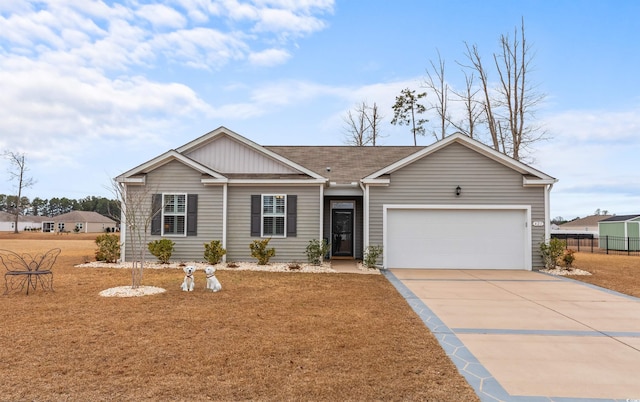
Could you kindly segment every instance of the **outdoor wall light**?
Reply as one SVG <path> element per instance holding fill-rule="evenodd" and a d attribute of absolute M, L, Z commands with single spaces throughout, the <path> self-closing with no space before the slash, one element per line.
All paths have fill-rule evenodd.
<path fill-rule="evenodd" d="M 456 196 L 460 196 L 461 194 L 461 192 L 462 190 L 460 186 L 457 186 L 455 190 Z"/>

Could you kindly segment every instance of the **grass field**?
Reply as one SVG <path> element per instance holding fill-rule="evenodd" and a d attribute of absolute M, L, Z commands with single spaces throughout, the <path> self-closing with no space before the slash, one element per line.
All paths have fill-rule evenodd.
<path fill-rule="evenodd" d="M 277 273 L 241 271 L 219 271 L 217 275 L 224 286 L 221 293 L 205 293 L 202 277 L 194 293 L 180 291 L 183 274 L 180 270 L 146 270 L 142 284 L 166 288 L 166 293 L 134 298 L 103 298 L 97 294 L 103 289 L 130 284 L 130 271 L 126 269 L 78 268 L 73 266 L 93 257 L 95 235 L 0 234 L 0 247 L 18 252 L 42 252 L 57 246 L 63 250 L 54 268 L 54 293 L 0 295 L 0 401 L 115 401 L 168 400 L 175 401 L 224 400 L 402 400 L 473 401 L 478 399 L 429 331 L 386 279 L 378 275 Z"/>

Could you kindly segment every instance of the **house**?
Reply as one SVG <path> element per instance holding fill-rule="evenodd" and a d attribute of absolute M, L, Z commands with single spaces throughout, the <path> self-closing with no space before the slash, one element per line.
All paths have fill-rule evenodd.
<path fill-rule="evenodd" d="M 584 218 L 576 219 L 572 221 L 559 225 L 557 229 L 552 232 L 559 234 L 582 234 L 593 235 L 593 237 L 598 237 L 599 229 L 598 223 L 603 220 L 612 217 L 612 215 L 592 215 Z"/>
<path fill-rule="evenodd" d="M 41 230 L 43 221 L 46 220 L 46 217 L 29 215 L 20 215 L 18 221 L 18 231 Z M 15 225 L 15 215 L 13 214 L 2 211 L 0 211 L 0 232 L 10 231 L 13 232 Z"/>
<path fill-rule="evenodd" d="M 224 127 L 220 127 L 176 149 L 171 150 L 116 177 L 129 198 L 140 195 L 156 214 L 150 226 L 150 240 L 167 237 L 175 242 L 173 260 L 203 260 L 203 243 L 219 239 L 227 251 L 227 261 L 252 261 L 249 245 L 253 240 L 271 238 L 269 246 L 276 249 L 275 261 L 306 261 L 305 249 L 311 239 L 327 239 L 331 244 L 330 258 L 362 258 L 368 246 L 383 246 L 382 265 L 386 268 L 475 268 L 532 270 L 543 267 L 538 244 L 549 236 L 549 199 L 551 187 L 557 180 L 527 165 L 512 159 L 462 134 L 454 134 L 427 147 L 284 146 L 262 146 Z M 122 251 L 125 261 L 131 255 L 126 246 L 130 241 L 123 215 L 122 227 L 125 246 Z"/>
<path fill-rule="evenodd" d="M 113 220 L 98 213 L 93 211 L 72 211 L 48 219 L 48 221 L 43 223 L 43 231 L 90 233 L 115 232 L 118 224 Z"/>
<path fill-rule="evenodd" d="M 600 248 L 618 250 L 623 250 L 636 251 L 640 250 L 640 214 L 636 215 L 615 215 L 600 221 L 599 224 Z"/>

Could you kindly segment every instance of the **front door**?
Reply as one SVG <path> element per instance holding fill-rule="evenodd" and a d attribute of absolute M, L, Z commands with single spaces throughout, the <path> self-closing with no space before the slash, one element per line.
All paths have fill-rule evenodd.
<path fill-rule="evenodd" d="M 353 256 L 353 209 L 332 209 L 332 238 L 331 242 L 332 246 L 332 256 Z"/>

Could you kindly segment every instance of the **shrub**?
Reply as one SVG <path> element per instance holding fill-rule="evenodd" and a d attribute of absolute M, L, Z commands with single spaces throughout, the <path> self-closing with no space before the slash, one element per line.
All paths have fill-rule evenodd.
<path fill-rule="evenodd" d="M 572 265 L 575 260 L 575 250 L 570 249 L 566 249 L 562 258 L 562 260 L 564 265 L 567 269 L 571 269 Z"/>
<path fill-rule="evenodd" d="M 152 255 L 158 258 L 159 261 L 163 264 L 168 263 L 170 258 L 172 254 L 175 243 L 169 239 L 164 239 L 156 240 L 148 243 L 148 249 Z"/>
<path fill-rule="evenodd" d="M 368 246 L 365 251 L 363 260 L 363 264 L 368 268 L 376 268 L 377 261 L 382 254 L 383 250 L 382 246 Z"/>
<path fill-rule="evenodd" d="M 542 256 L 545 268 L 550 269 L 555 269 L 561 256 L 563 255 L 566 245 L 565 241 L 556 238 L 552 238 L 549 242 L 540 242 L 540 249 Z"/>
<path fill-rule="evenodd" d="M 254 240 L 249 246 L 251 250 L 251 256 L 258 260 L 258 265 L 264 265 L 268 264 L 270 258 L 275 256 L 275 249 L 271 248 L 267 249 L 270 238 L 266 239 L 260 240 Z"/>
<path fill-rule="evenodd" d="M 323 239 L 321 243 L 318 239 L 311 239 L 309 243 L 306 248 L 306 253 L 309 263 L 313 265 L 320 265 L 324 257 L 327 253 L 329 249 L 329 244 Z"/>
<path fill-rule="evenodd" d="M 204 257 L 208 263 L 214 265 L 219 263 L 224 255 L 226 254 L 226 250 L 222 246 L 222 242 L 218 240 L 214 240 L 209 243 L 205 243 L 204 246 L 205 248 Z"/>
<path fill-rule="evenodd" d="M 98 247 L 95 256 L 97 261 L 104 261 L 108 263 L 115 263 L 120 257 L 120 247 L 119 236 L 115 235 L 104 234 L 97 236 L 95 242 Z"/>

